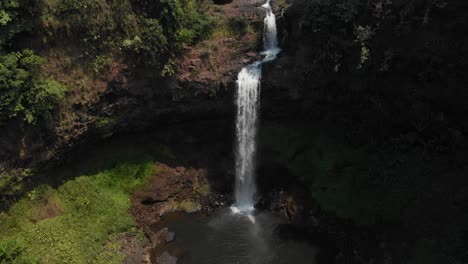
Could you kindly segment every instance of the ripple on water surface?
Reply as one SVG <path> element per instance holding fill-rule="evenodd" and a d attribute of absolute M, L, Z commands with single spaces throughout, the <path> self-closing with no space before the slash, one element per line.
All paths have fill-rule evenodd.
<path fill-rule="evenodd" d="M 285 240 L 280 238 L 278 227 L 285 222 L 280 217 L 268 212 L 263 212 L 255 214 L 255 224 L 245 215 L 232 213 L 230 209 L 222 209 L 209 218 L 192 215 L 183 215 L 179 214 L 166 217 L 163 224 L 176 233 L 176 240 L 165 249 L 178 256 L 178 264 L 303 264 L 315 264 L 315 257 L 318 251 L 317 247 L 304 241 L 297 241 L 290 239 Z"/>

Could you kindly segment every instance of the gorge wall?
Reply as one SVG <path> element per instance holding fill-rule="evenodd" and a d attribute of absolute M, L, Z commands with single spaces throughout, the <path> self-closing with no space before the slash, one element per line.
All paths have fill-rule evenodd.
<path fill-rule="evenodd" d="M 264 115 L 274 117 L 320 118 L 351 123 L 354 130 L 369 131 L 366 135 L 382 139 L 402 134 L 408 135 L 415 133 L 429 141 L 438 141 L 442 145 L 458 145 L 465 141 L 467 125 L 464 115 L 468 110 L 465 103 L 468 95 L 462 88 L 467 79 L 462 73 L 466 71 L 466 11 L 468 7 L 464 1 L 426 1 L 422 0 L 406 1 L 317 1 L 313 2 L 294 0 L 279 19 L 281 46 L 285 50 L 278 62 L 265 70 L 263 84 L 265 92 Z"/>
<path fill-rule="evenodd" d="M 403 254 L 402 259 L 413 258 L 414 263 L 457 263 L 453 260 L 466 260 L 466 231 L 468 198 L 466 192 L 468 113 L 468 93 L 465 88 L 468 56 L 468 4 L 461 0 L 362 1 L 356 0 L 279 0 L 271 2 L 276 15 L 282 52 L 274 63 L 265 63 L 262 76 L 259 142 L 258 183 L 260 196 L 275 195 L 287 197 L 287 206 L 282 208 L 291 220 L 296 220 L 295 215 L 303 214 L 321 227 L 338 226 L 340 236 L 334 240 L 350 258 L 380 259 L 383 264 Z M 108 138 L 137 131 L 152 133 L 165 127 L 172 142 L 178 142 L 182 154 L 195 131 L 202 138 L 212 137 L 210 148 L 203 140 L 196 145 L 183 165 L 192 166 L 194 160 L 206 159 L 199 167 L 217 167 L 209 180 L 218 181 L 220 193 L 229 193 L 233 182 L 231 143 L 233 136 L 224 133 L 233 129 L 235 110 L 234 102 L 235 78 L 242 67 L 259 59 L 255 52 L 261 49 L 263 11 L 258 8 L 264 1 L 233 0 L 210 3 L 209 14 L 219 22 L 209 38 L 182 45 L 181 51 L 173 62 L 177 67 L 176 75 L 164 77 L 153 68 L 138 66 L 143 61 L 117 59 L 93 75 L 74 63 L 85 51 L 70 44 L 74 33 L 69 25 L 57 29 L 62 38 L 39 45 L 35 35 L 20 35 L 18 42 L 33 48 L 48 61 L 40 70 L 45 74 L 67 82 L 72 88 L 49 123 L 37 125 L 25 124 L 16 118 L 3 125 L 0 137 L 0 204 L 11 203 L 35 181 L 34 171 L 63 161 L 69 151 L 80 145 L 90 145 Z M 135 9 L 154 10 L 153 6 L 130 1 Z M 196 126 L 200 120 L 216 120 L 211 124 Z M 362 233 L 355 225 L 364 225 L 369 232 Z M 184 124 L 176 129 L 166 128 L 177 123 Z M 70 50 L 59 49 L 64 44 L 73 46 Z M 44 25 L 54 28 L 53 19 Z M 343 260 L 336 263 L 363 263 Z"/>
<path fill-rule="evenodd" d="M 236 75 L 242 67 L 258 58 L 256 51 L 261 46 L 263 19 L 263 12 L 259 7 L 260 1 L 237 0 L 226 3 L 207 4 L 203 1 L 199 1 L 199 8 L 206 8 L 207 19 L 213 28 L 205 37 L 193 43 L 183 45 L 169 68 L 175 74 L 163 76 L 158 66 L 148 66 L 145 61 L 140 61 L 144 47 L 137 50 L 140 54 L 129 53 L 134 57 L 126 58 L 127 55 L 114 51 L 96 58 L 94 63 L 99 59 L 104 60 L 104 67 L 91 68 L 85 56 L 88 52 L 87 48 L 77 45 L 72 39 L 81 35 L 82 28 L 54 28 L 56 36 L 45 45 L 35 42 L 36 32 L 18 34 L 25 46 L 34 49 L 43 57 L 45 62 L 40 69 L 43 75 L 57 79 L 69 86 L 65 98 L 49 119 L 32 124 L 25 123 L 19 116 L 2 123 L 0 158 L 1 162 L 0 170 L 5 183 L 2 188 L 2 195 L 9 197 L 14 194 L 9 191 L 16 185 L 33 180 L 29 178 L 33 170 L 46 166 L 51 166 L 76 145 L 86 145 L 119 134 L 161 127 L 186 121 L 198 120 L 233 119 L 235 110 L 234 99 Z M 143 12 L 144 16 L 159 16 L 157 8 L 145 3 L 130 3 L 134 13 Z M 97 5 L 96 10 L 109 16 L 119 15 L 120 10 L 115 10 L 116 14 L 108 13 L 107 2 Z M 35 6 L 36 10 L 48 10 L 50 2 L 44 1 Z M 38 32 L 49 30 L 48 26 L 38 22 Z M 124 40 L 124 47 L 128 43 L 142 40 Z M 167 58 L 162 55 L 159 59 L 162 64 Z M 146 61 L 152 60 L 147 53 Z M 196 12 L 190 8 L 187 12 Z M 174 46 L 181 45 L 173 42 Z"/>
<path fill-rule="evenodd" d="M 290 187 L 287 191 L 298 194 L 303 186 L 308 186 L 308 197 L 315 201 L 311 213 L 319 218 L 326 211 L 354 222 L 372 226 L 382 232 L 382 240 L 394 246 L 370 250 L 396 262 L 423 263 L 444 263 L 467 257 L 463 252 L 467 242 L 464 233 L 467 225 L 461 223 L 468 217 L 463 211 L 468 203 L 468 196 L 463 193 L 462 176 L 468 168 L 464 160 L 467 154 L 467 93 L 463 87 L 466 82 L 467 58 L 466 39 L 468 5 L 462 1 L 306 1 L 296 0 L 279 15 L 278 23 L 282 54 L 274 63 L 265 66 L 262 84 L 262 117 L 264 121 L 260 134 L 263 139 L 259 150 L 263 155 L 260 168 L 268 177 L 259 179 L 262 185 L 273 179 L 296 178 L 303 182 L 302 186 Z M 394 258 L 406 249 L 396 243 L 409 243 L 407 256 L 399 260 Z M 287 185 L 284 181 L 275 188 Z M 297 194 L 296 200 L 305 199 Z"/>

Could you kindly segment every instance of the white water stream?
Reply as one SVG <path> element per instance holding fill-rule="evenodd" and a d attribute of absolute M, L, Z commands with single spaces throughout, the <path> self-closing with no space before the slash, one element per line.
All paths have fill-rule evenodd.
<path fill-rule="evenodd" d="M 237 141 L 236 164 L 236 174 L 235 193 L 236 203 L 232 208 L 233 212 L 247 214 L 252 221 L 255 219 L 249 215 L 254 209 L 254 199 L 256 190 L 255 179 L 255 165 L 256 137 L 258 113 L 260 93 L 260 87 L 262 72 L 262 64 L 275 59 L 277 55 L 281 50 L 278 46 L 276 20 L 270 4 L 270 0 L 261 6 L 266 10 L 266 16 L 264 22 L 264 51 L 261 53 L 265 56 L 263 60 L 255 62 L 243 68 L 239 74 L 237 82 L 238 88 L 236 101 L 237 105 L 237 114 L 236 129 Z"/>

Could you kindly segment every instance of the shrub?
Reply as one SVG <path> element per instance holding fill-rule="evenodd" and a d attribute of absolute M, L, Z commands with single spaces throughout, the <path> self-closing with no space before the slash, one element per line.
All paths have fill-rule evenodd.
<path fill-rule="evenodd" d="M 13 36 L 18 30 L 15 24 L 17 15 L 18 17 L 18 9 L 20 6 L 18 1 L 2 1 L 0 4 L 0 45 L 6 44 L 4 43 L 9 40 L 11 36 Z"/>
<path fill-rule="evenodd" d="M 159 68 L 162 75 L 172 75 L 175 71 L 175 58 L 184 45 L 190 45 L 201 39 L 205 38 L 210 34 L 212 26 L 212 22 L 209 16 L 207 16 L 207 1 L 203 0 L 189 0 L 185 1 L 177 0 L 162 0 L 160 1 L 131 1 L 137 15 L 140 19 L 140 31 L 134 36 L 130 37 L 123 41 L 122 47 L 134 57 L 136 57 L 139 64 Z"/>
<path fill-rule="evenodd" d="M 0 53 L 4 46 L 12 46 L 12 40 L 18 33 L 31 31 L 35 24 L 34 18 L 38 15 L 37 11 L 41 1 L 27 0 L 10 0 L 6 1 L 0 1 Z"/>
<path fill-rule="evenodd" d="M 20 52 L 15 52 L 4 55 L 0 55 L 0 124 L 14 117 L 19 117 L 28 123 L 32 124 L 42 117 L 49 117 L 64 95 L 66 88 L 62 85 L 55 81 L 41 78 L 38 67 L 41 63 L 42 59 L 30 50 L 24 50 Z"/>
<path fill-rule="evenodd" d="M 327 31 L 329 30 L 334 32 L 341 31 L 345 28 L 348 28 L 349 24 L 354 20 L 359 13 L 361 6 L 360 0 L 347 0 L 343 1 L 339 0 L 326 0 L 310 1 L 300 0 L 296 5 L 298 9 L 302 10 L 301 24 L 306 28 L 311 28 L 314 32 L 319 31 Z M 341 28 L 336 29 L 337 26 Z"/>
<path fill-rule="evenodd" d="M 169 46 L 168 40 L 164 34 L 164 30 L 158 20 L 154 19 L 145 19 L 144 24 L 144 28 L 141 34 L 141 42 L 134 42 L 140 46 L 135 46 L 135 49 L 141 54 L 140 59 L 148 65 L 153 66 L 160 66 L 161 62 L 162 56 L 168 52 Z"/>

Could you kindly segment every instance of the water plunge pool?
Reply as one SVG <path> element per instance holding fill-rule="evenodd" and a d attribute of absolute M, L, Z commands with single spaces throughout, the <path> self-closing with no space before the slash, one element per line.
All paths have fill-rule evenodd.
<path fill-rule="evenodd" d="M 255 224 L 246 215 L 235 214 L 228 208 L 222 208 L 209 217 L 204 216 L 198 213 L 188 214 L 179 212 L 166 214 L 157 225 L 153 227 L 155 232 L 162 228 L 167 227 L 169 231 L 175 233 L 175 241 L 157 247 L 154 251 L 153 258 L 157 259 L 169 255 L 177 257 L 177 264 L 303 264 L 316 264 L 316 258 L 320 247 L 302 239 L 296 239 L 285 219 L 273 213 L 265 211 L 254 213 Z"/>

